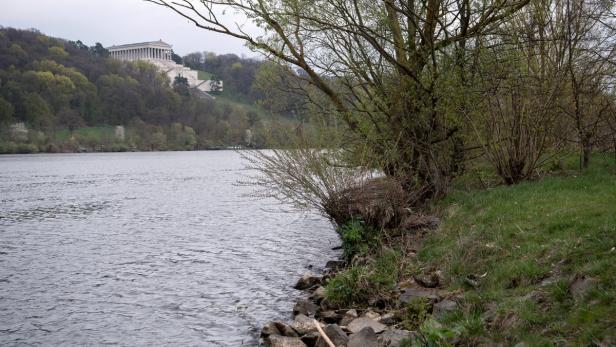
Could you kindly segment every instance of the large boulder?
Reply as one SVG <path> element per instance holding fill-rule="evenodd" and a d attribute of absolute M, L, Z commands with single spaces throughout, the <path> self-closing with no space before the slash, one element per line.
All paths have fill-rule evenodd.
<path fill-rule="evenodd" d="M 351 335 L 348 342 L 347 347 L 378 347 L 377 340 L 377 336 L 374 330 L 370 327 L 366 327 L 358 332 Z"/>
<path fill-rule="evenodd" d="M 364 329 L 368 327 L 372 329 L 377 334 L 387 329 L 385 325 L 372 319 L 364 317 L 360 317 L 352 321 L 347 327 L 348 330 L 353 333 L 357 333 Z"/>
<path fill-rule="evenodd" d="M 333 342 L 336 347 L 341 346 L 343 347 L 347 345 L 348 341 L 348 336 L 338 325 L 334 324 L 330 324 L 323 329 L 325 334 L 327 335 L 329 339 Z M 315 346 L 318 347 L 329 347 L 325 341 L 322 337 L 319 337 Z"/>
<path fill-rule="evenodd" d="M 271 323 L 268 323 L 262 328 L 261 333 L 261 337 L 267 337 L 271 335 L 281 335 L 281 333 L 279 329 L 277 328 L 275 323 L 273 322 L 269 322 Z"/>
<path fill-rule="evenodd" d="M 309 297 L 309 299 L 317 303 L 318 304 L 319 303 L 325 298 L 326 294 L 325 288 L 321 286 L 318 286 Z"/>
<path fill-rule="evenodd" d="M 323 321 L 329 324 L 338 324 L 342 318 L 344 316 L 333 310 L 322 310 L 318 312 L 318 317 Z"/>
<path fill-rule="evenodd" d="M 378 338 L 379 347 L 397 347 L 405 340 L 413 337 L 413 333 L 406 330 L 390 329 L 382 333 Z"/>
<path fill-rule="evenodd" d="M 389 313 L 387 313 L 381 316 L 377 319 L 376 320 L 381 323 L 387 325 L 392 325 L 396 323 L 397 319 L 395 314 L 391 312 Z"/>
<path fill-rule="evenodd" d="M 296 316 L 294 321 L 291 326 L 299 335 L 304 335 L 317 330 L 316 326 L 314 324 L 314 319 L 308 317 L 302 314 L 300 314 Z"/>
<path fill-rule="evenodd" d="M 278 321 L 273 322 L 273 323 L 276 328 L 280 333 L 280 335 L 290 337 L 300 337 L 297 333 L 292 327 L 285 323 L 280 321 Z"/>
<path fill-rule="evenodd" d="M 425 299 L 429 301 L 434 301 L 438 299 L 438 291 L 434 290 L 414 287 L 404 288 L 398 299 L 400 305 L 409 303 L 417 299 Z"/>
<path fill-rule="evenodd" d="M 357 318 L 358 318 L 358 312 L 354 309 L 350 309 L 352 310 L 348 310 L 344 315 L 340 323 L 341 326 L 348 326 L 351 322 Z"/>
<path fill-rule="evenodd" d="M 298 300 L 294 306 L 293 310 L 293 314 L 296 315 L 301 314 L 307 316 L 314 316 L 319 308 L 316 304 L 309 300 L 303 299 L 299 300 Z"/>
<path fill-rule="evenodd" d="M 346 264 L 346 261 L 340 260 L 331 260 L 333 261 L 328 261 L 325 266 L 325 268 L 330 270 L 336 272 L 345 268 Z"/>
<path fill-rule="evenodd" d="M 322 280 L 320 276 L 318 276 L 312 272 L 307 272 L 300 278 L 294 287 L 295 289 L 302 290 L 308 289 L 321 284 Z"/>
<path fill-rule="evenodd" d="M 269 337 L 269 346 L 272 347 L 307 347 L 307 345 L 298 337 L 289 337 L 273 335 Z"/>
<path fill-rule="evenodd" d="M 434 288 L 438 287 L 440 283 L 440 279 L 438 275 L 435 273 L 434 273 L 427 275 L 423 274 L 421 275 L 417 275 L 413 277 L 415 282 L 423 287 L 428 288 Z"/>
<path fill-rule="evenodd" d="M 315 347 L 318 340 L 321 335 L 318 331 L 314 331 L 306 334 L 301 337 L 301 340 L 309 347 Z"/>

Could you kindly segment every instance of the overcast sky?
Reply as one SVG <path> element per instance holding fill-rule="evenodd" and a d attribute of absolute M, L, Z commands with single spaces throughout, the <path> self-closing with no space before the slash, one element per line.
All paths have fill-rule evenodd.
<path fill-rule="evenodd" d="M 241 41 L 197 28 L 185 19 L 167 9 L 139 0 L 0 0 L 0 26 L 24 29 L 35 28 L 48 35 L 74 41 L 79 40 L 90 46 L 99 41 L 106 47 L 117 44 L 162 40 L 174 46 L 174 50 L 181 55 L 197 51 L 211 51 L 219 54 L 234 53 L 240 55 L 257 56 L 245 47 Z"/>

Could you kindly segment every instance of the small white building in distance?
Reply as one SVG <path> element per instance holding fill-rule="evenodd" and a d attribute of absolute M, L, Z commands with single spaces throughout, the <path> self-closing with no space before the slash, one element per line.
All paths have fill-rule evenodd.
<path fill-rule="evenodd" d="M 158 41 L 129 44 L 109 47 L 110 56 L 116 59 L 124 61 L 132 61 L 141 60 L 149 62 L 156 66 L 159 70 L 167 75 L 172 84 L 177 76 L 186 78 L 190 87 L 200 91 L 204 95 L 212 97 L 209 92 L 223 90 L 223 81 L 200 80 L 198 76 L 198 72 L 182 65 L 175 63 L 172 59 L 172 46 L 160 40 Z"/>

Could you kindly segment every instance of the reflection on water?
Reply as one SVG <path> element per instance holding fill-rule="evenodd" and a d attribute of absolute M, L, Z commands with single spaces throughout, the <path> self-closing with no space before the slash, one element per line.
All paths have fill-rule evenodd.
<path fill-rule="evenodd" d="M 102 345 L 255 346 L 259 327 L 267 320 L 286 317 L 298 293 L 289 287 L 309 264 L 319 266 L 336 255 L 330 250 L 338 241 L 328 222 L 317 216 L 286 212 L 272 201 L 255 201 L 244 197 L 249 188 L 233 185 L 240 178 L 242 165 L 239 156 L 232 152 L 189 152 L 185 153 L 149 153 L 0 156 L 0 345 Z"/>

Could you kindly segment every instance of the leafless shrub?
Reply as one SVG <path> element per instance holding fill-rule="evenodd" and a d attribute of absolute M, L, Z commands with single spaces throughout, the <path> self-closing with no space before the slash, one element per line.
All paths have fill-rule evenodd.
<path fill-rule="evenodd" d="M 263 151 L 249 151 L 241 152 L 242 157 L 247 163 L 247 168 L 256 173 L 240 184 L 255 186 L 254 196 L 259 197 L 272 197 L 282 202 L 289 203 L 298 208 L 305 209 L 313 209 L 337 222 L 341 222 L 336 211 L 339 192 L 361 187 L 367 176 L 366 172 L 359 168 L 348 168 L 341 165 L 336 153 L 332 151 L 302 147 L 291 149 L 278 149 Z"/>
<path fill-rule="evenodd" d="M 240 152 L 248 166 L 255 174 L 242 183 L 256 187 L 254 195 L 258 197 L 271 197 L 301 209 L 313 208 L 339 225 L 343 224 L 354 218 L 360 219 L 367 224 L 380 229 L 397 227 L 408 213 L 407 206 L 407 195 L 399 182 L 362 167 L 349 168 L 343 165 L 338 151 L 305 148 Z"/>

